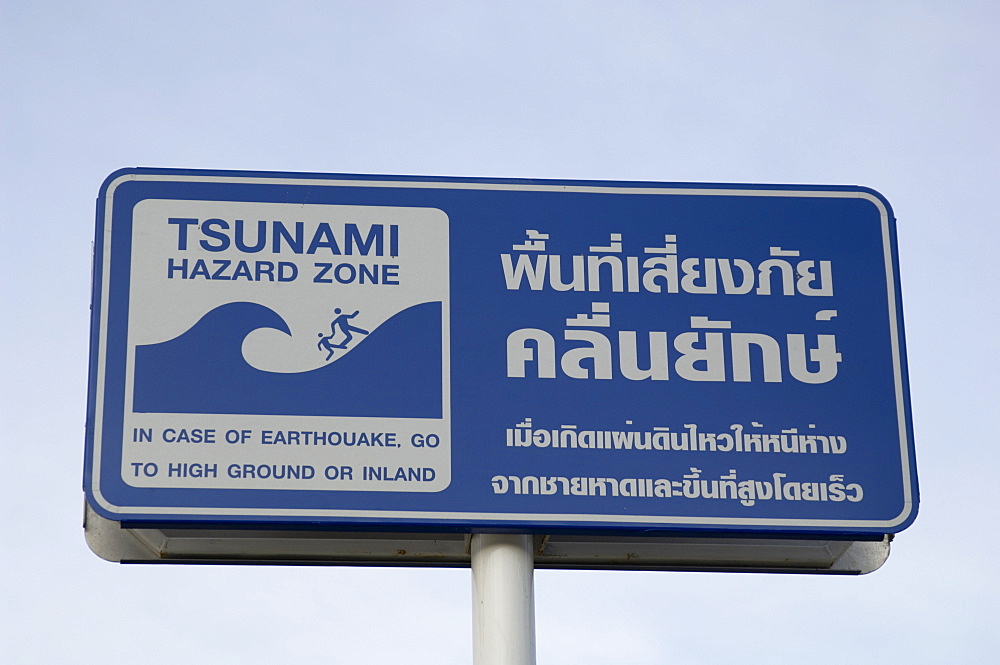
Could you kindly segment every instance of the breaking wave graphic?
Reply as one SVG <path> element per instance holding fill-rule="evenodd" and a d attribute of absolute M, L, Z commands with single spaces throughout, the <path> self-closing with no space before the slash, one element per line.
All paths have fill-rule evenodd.
<path fill-rule="evenodd" d="M 169 341 L 136 347 L 133 410 L 137 412 L 438 418 L 442 416 L 442 303 L 430 302 L 413 306 L 399 312 L 363 338 L 336 362 L 300 374 L 263 371 L 248 364 L 242 353 L 243 340 L 254 330 L 268 327 L 290 335 L 286 322 L 272 309 L 250 302 L 233 302 L 214 308 L 183 334 Z"/>

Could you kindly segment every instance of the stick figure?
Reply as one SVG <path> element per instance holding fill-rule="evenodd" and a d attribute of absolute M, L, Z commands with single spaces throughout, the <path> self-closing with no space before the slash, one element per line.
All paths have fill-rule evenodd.
<path fill-rule="evenodd" d="M 329 361 L 334 354 L 337 347 L 331 343 L 333 335 L 325 336 L 321 333 L 319 333 L 320 340 L 318 343 L 318 348 L 327 350 L 328 354 L 325 361 Z"/>
<path fill-rule="evenodd" d="M 338 326 L 345 337 L 340 344 L 330 345 L 339 348 L 346 348 L 353 337 L 352 332 L 367 335 L 370 333 L 366 330 L 350 325 L 349 320 L 357 316 L 360 312 L 356 311 L 352 314 L 343 314 L 341 308 L 335 308 L 334 312 L 337 316 L 331 323 L 331 337 L 336 335 Z"/>

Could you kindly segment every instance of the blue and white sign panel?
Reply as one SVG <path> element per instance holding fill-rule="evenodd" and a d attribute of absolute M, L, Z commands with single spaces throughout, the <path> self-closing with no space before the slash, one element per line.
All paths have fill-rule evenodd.
<path fill-rule="evenodd" d="M 917 499 L 892 211 L 880 194 L 860 187 L 755 186 L 437 178 L 131 169 L 112 173 L 99 193 L 95 260 L 86 489 L 91 506 L 115 521 L 298 524 L 387 528 L 819 533 L 892 533 L 904 528 L 915 518 Z"/>

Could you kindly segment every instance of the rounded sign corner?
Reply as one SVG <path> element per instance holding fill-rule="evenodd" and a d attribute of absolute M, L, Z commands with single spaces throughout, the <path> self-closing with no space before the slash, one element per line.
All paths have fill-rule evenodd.
<path fill-rule="evenodd" d="M 895 219 L 892 207 L 887 198 L 880 192 L 872 188 L 864 186 L 857 186 L 856 189 L 859 193 L 861 198 L 870 202 L 878 208 L 881 214 L 890 222 L 894 222 Z"/>
<path fill-rule="evenodd" d="M 85 501 L 87 508 L 106 520 L 119 523 L 123 521 L 124 512 L 119 512 L 122 507 L 113 504 L 105 498 L 98 487 L 89 486 L 85 488 Z"/>
<path fill-rule="evenodd" d="M 889 529 L 886 533 L 897 534 L 912 526 L 918 516 L 919 508 L 919 500 L 913 500 L 905 503 L 903 511 L 897 516 L 889 522 Z"/>
<path fill-rule="evenodd" d="M 104 198 L 113 193 L 116 188 L 122 183 L 129 180 L 133 180 L 140 174 L 140 169 L 136 167 L 124 167 L 111 172 L 103 181 L 99 190 L 99 196 Z"/>

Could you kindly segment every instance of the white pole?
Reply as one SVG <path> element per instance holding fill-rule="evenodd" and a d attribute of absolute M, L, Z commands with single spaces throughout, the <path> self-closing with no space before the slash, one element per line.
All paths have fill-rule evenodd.
<path fill-rule="evenodd" d="M 473 585 L 473 631 L 474 665 L 535 665 L 534 597 L 533 592 L 533 538 L 529 535 L 491 534 L 473 534 L 471 538 L 471 561 Z"/>

